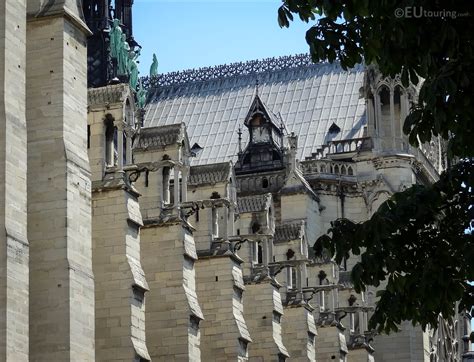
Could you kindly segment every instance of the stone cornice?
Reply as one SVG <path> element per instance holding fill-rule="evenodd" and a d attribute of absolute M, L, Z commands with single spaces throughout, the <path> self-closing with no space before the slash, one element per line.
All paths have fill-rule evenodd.
<path fill-rule="evenodd" d="M 68 20 L 72 23 L 82 32 L 87 36 L 92 35 L 92 33 L 86 24 L 84 18 L 80 4 L 77 0 L 29 0 L 28 3 L 27 18 L 28 22 L 41 20 L 49 18 L 62 17 Z"/>

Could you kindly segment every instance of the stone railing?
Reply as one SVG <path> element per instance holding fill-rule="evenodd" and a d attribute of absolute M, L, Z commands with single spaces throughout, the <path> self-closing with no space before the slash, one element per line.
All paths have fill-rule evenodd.
<path fill-rule="evenodd" d="M 317 160 L 308 160 L 300 162 L 300 166 L 305 176 L 310 175 L 332 175 L 339 176 L 356 177 L 356 164 L 351 162 L 347 162 L 315 159 Z"/>

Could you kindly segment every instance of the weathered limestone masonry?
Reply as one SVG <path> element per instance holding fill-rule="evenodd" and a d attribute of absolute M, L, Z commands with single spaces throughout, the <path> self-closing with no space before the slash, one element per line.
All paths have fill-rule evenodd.
<path fill-rule="evenodd" d="M 77 2 L 69 0 L 55 1 L 53 5 L 34 0 L 28 0 L 26 89 L 27 93 L 26 113 L 28 137 L 28 237 L 30 244 L 30 360 L 64 361 L 69 360 L 94 360 L 94 290 L 92 270 L 91 239 L 91 187 L 89 167 L 86 149 L 86 111 L 87 107 L 86 68 L 86 37 L 89 31 L 81 18 L 81 11 Z"/>
<path fill-rule="evenodd" d="M 315 362 L 317 357 L 321 361 L 330 361 L 320 355 L 320 349 L 316 355 L 317 334 L 315 322 L 313 314 L 313 310 L 310 305 L 301 303 L 285 307 L 282 324 L 283 336 L 283 340 L 288 349 L 289 354 L 292 361 L 310 361 Z"/>
<path fill-rule="evenodd" d="M 135 163 L 140 176 L 137 182 L 137 187 L 143 195 L 141 201 L 142 210 L 145 224 L 142 230 L 142 249 L 141 260 L 150 288 L 147 298 L 146 320 L 147 324 L 146 332 L 149 349 L 152 360 L 167 361 L 201 361 L 200 342 L 200 322 L 203 318 L 196 294 L 195 265 L 197 258 L 193 229 L 183 216 L 182 202 L 186 202 L 190 151 L 184 124 L 178 124 L 148 130 L 139 134 L 134 146 Z"/>
<path fill-rule="evenodd" d="M 27 216 L 26 179 L 27 159 L 25 105 L 26 10 L 26 0 L 8 0 L 0 2 L 0 231 L 0 360 L 28 361 L 28 265 Z"/>
<path fill-rule="evenodd" d="M 360 345 L 364 347 L 363 348 L 357 347 L 359 348 L 351 349 L 349 351 L 349 357 L 350 361 L 359 362 L 374 362 L 375 360 L 373 355 L 374 349 L 364 341 L 361 338 Z"/>
<path fill-rule="evenodd" d="M 273 278 L 263 275 L 262 277 L 246 278 L 246 287 L 244 303 L 246 320 L 250 335 L 253 336 L 253 341 L 249 347 L 249 360 L 254 361 L 267 361 L 276 360 L 283 361 L 290 355 L 283 343 L 281 321 L 283 313 L 283 307 L 279 290 L 280 286 L 277 281 Z"/>
<path fill-rule="evenodd" d="M 250 334 L 254 338 L 249 347 L 249 359 L 254 360 L 279 360 L 284 361 L 288 356 L 288 352 L 283 342 L 281 321 L 283 313 L 283 309 L 280 290 L 280 285 L 272 275 L 272 271 L 268 264 L 275 260 L 273 238 L 275 230 L 275 215 L 271 193 L 260 195 L 251 195 L 238 198 L 237 202 L 239 214 L 238 229 L 244 242 L 240 246 L 239 253 L 244 259 L 243 269 L 246 288 L 246 297 L 244 301 L 245 314 Z"/>
<path fill-rule="evenodd" d="M 140 262 L 140 234 L 139 229 L 142 225 L 142 221 L 136 192 L 132 189 L 122 180 L 113 180 L 111 184 L 101 185 L 99 189 L 94 187 L 93 198 L 93 258 L 96 292 L 96 360 L 101 361 L 113 361 L 150 360 L 145 341 L 145 293 L 149 290 Z"/>
<path fill-rule="evenodd" d="M 188 219 L 194 223 L 195 229 L 197 251 L 199 258 L 196 263 L 196 269 L 199 300 L 203 305 L 204 320 L 202 324 L 202 341 L 201 345 L 203 360 L 248 360 L 248 344 L 251 340 L 246 325 L 243 312 L 243 297 L 244 289 L 242 267 L 242 261 L 235 253 L 235 245 L 242 245 L 241 238 L 234 237 L 235 210 L 236 206 L 235 178 L 231 162 L 224 162 L 215 164 L 191 167 L 188 180 L 190 201 L 182 205 L 192 209 L 193 216 Z"/>
<path fill-rule="evenodd" d="M 320 322 L 318 326 L 318 337 L 317 358 L 322 361 L 338 360 L 343 361 L 347 360 L 352 361 L 352 355 L 346 356 L 348 355 L 348 351 L 344 334 L 345 329 L 339 321 L 335 313 L 325 313 L 324 317 L 320 318 Z"/>
<path fill-rule="evenodd" d="M 115 361 L 150 360 L 145 341 L 145 293 L 149 290 L 141 265 L 140 228 L 143 224 L 138 201 L 139 195 L 129 181 L 128 174 L 124 171 L 131 160 L 131 130 L 134 123 L 133 110 L 133 97 L 127 84 L 120 84 L 89 90 L 88 96 L 89 158 L 91 162 L 92 176 L 93 217 L 92 226 L 93 254 L 93 268 L 95 277 L 96 343 L 96 359 L 100 361 Z M 114 139 L 118 140 L 114 146 Z"/>
<path fill-rule="evenodd" d="M 230 251 L 228 242 L 224 242 L 213 250 L 198 251 L 199 258 L 196 264 L 197 286 L 198 298 L 202 306 L 204 319 L 201 324 L 201 352 L 203 361 L 248 361 L 248 345 L 252 340 L 249 334 L 244 317 L 243 304 L 243 295 L 245 288 L 243 280 L 241 265 L 242 261 L 237 255 Z"/>
<path fill-rule="evenodd" d="M 142 262 L 150 287 L 150 292 L 147 297 L 146 319 L 147 323 L 146 334 L 152 360 L 163 361 L 201 361 L 200 342 L 201 335 L 200 325 L 203 315 L 197 300 L 195 274 L 194 265 L 197 257 L 191 230 L 183 224 L 182 220 L 176 217 L 166 221 L 147 221 L 142 231 Z"/>

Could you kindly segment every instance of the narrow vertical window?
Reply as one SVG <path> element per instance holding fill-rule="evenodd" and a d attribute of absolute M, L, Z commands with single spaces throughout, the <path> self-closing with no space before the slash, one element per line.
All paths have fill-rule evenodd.
<path fill-rule="evenodd" d="M 291 289 L 295 288 L 296 285 L 296 281 L 294 284 L 293 272 L 294 274 L 294 268 L 290 266 L 291 267 L 287 267 L 287 285 L 289 289 Z"/>
<path fill-rule="evenodd" d="M 257 246 L 258 254 L 258 263 L 261 264 L 263 263 L 263 249 L 261 243 L 258 243 L 258 248 Z"/>
<path fill-rule="evenodd" d="M 165 204 L 169 204 L 170 202 L 170 167 L 164 167 L 162 173 L 162 183 L 163 203 Z"/>
<path fill-rule="evenodd" d="M 127 163 L 127 137 L 125 132 L 123 132 L 122 135 L 122 141 L 123 139 L 122 145 L 123 163 L 123 165 L 126 165 Z"/>
<path fill-rule="evenodd" d="M 106 165 L 109 166 L 113 166 L 114 164 L 114 154 L 115 146 L 114 148 L 115 140 L 115 132 L 116 128 L 114 127 L 113 122 L 112 120 L 108 119 L 105 123 L 105 157 Z"/>
<path fill-rule="evenodd" d="M 216 238 L 219 236 L 218 223 L 218 213 L 217 208 L 213 207 L 212 210 L 212 235 L 215 239 Z"/>
<path fill-rule="evenodd" d="M 353 333 L 355 332 L 355 313 L 349 313 L 349 320 L 350 332 Z"/>
<path fill-rule="evenodd" d="M 117 165 L 118 163 L 118 131 L 117 127 L 114 127 L 113 130 L 113 165 Z"/>

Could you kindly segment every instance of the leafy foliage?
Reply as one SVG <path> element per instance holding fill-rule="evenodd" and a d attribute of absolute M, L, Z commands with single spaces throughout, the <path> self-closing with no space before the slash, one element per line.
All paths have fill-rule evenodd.
<path fill-rule="evenodd" d="M 448 141 L 448 159 L 464 159 L 446 171 L 438 182 L 430 186 L 415 185 L 404 192 L 394 194 L 367 222 L 357 224 L 345 219 L 334 220 L 330 230 L 315 243 L 316 254 L 327 247 L 339 262 L 352 253 L 361 257 L 351 273 L 357 291 L 364 290 L 368 285 L 379 286 L 382 282 L 387 283 L 385 290 L 381 290 L 375 312 L 369 326 L 385 332 L 395 331 L 402 320 L 410 320 L 414 323 L 437 325 L 439 312 L 445 317 L 453 316 L 456 302 L 461 301 L 460 308 L 471 310 L 474 303 L 474 287 L 466 281 L 474 279 L 474 236 L 465 230 L 473 227 L 474 147 L 474 49 L 473 45 L 474 21 L 474 7 L 472 2 L 419 0 L 384 1 L 374 0 L 283 0 L 278 12 L 279 26 L 288 27 L 296 14 L 303 22 L 317 21 L 305 34 L 313 61 L 339 61 L 344 70 L 360 63 L 375 64 L 384 76 L 400 76 L 405 86 L 423 79 L 419 92 L 418 102 L 411 110 L 404 124 L 404 130 L 413 146 L 430 141 L 433 136 L 440 136 Z"/>
<path fill-rule="evenodd" d="M 331 251 L 338 263 L 351 255 L 361 255 L 361 261 L 354 266 L 352 273 L 355 289 L 359 292 L 366 289 L 366 285 L 379 286 L 382 281 L 386 281 L 386 288 L 378 293 L 380 298 L 369 326 L 385 332 L 396 331 L 401 320 L 411 320 L 415 323 L 436 325 L 439 313 L 446 317 L 453 315 L 455 302 L 461 301 L 461 307 L 470 309 L 474 302 L 474 288 L 466 280 L 474 280 L 474 260 L 473 235 L 465 230 L 472 227 L 474 216 L 474 190 L 464 184 L 465 180 L 474 185 L 474 170 L 468 161 L 459 162 L 449 173 L 442 174 L 439 181 L 427 187 L 416 185 L 403 192 L 397 193 L 380 207 L 368 222 L 356 223 L 346 219 L 339 219 L 333 222 L 328 235 L 321 237 L 315 244 L 317 249 L 325 248 Z"/>
<path fill-rule="evenodd" d="M 376 63 L 383 75 L 395 76 L 399 73 L 405 86 L 411 81 L 416 84 L 419 76 L 425 80 L 420 90 L 418 106 L 413 110 L 405 123 L 405 132 L 410 134 L 410 142 L 416 146 L 419 141 L 426 142 L 433 136 L 440 135 L 447 139 L 451 133 L 449 154 L 466 157 L 474 155 L 474 142 L 468 141 L 474 137 L 473 121 L 474 115 L 474 79 L 473 75 L 474 61 L 473 33 L 474 29 L 474 7 L 471 1 L 456 1 L 408 0 L 400 1 L 354 0 L 328 1 L 324 0 L 284 0 L 278 12 L 278 19 L 280 26 L 287 27 L 293 19 L 293 14 L 298 14 L 301 20 L 308 22 L 317 19 L 317 23 L 306 32 L 306 39 L 314 62 L 338 60 L 344 69 L 350 68 L 364 60 L 367 64 Z"/>

